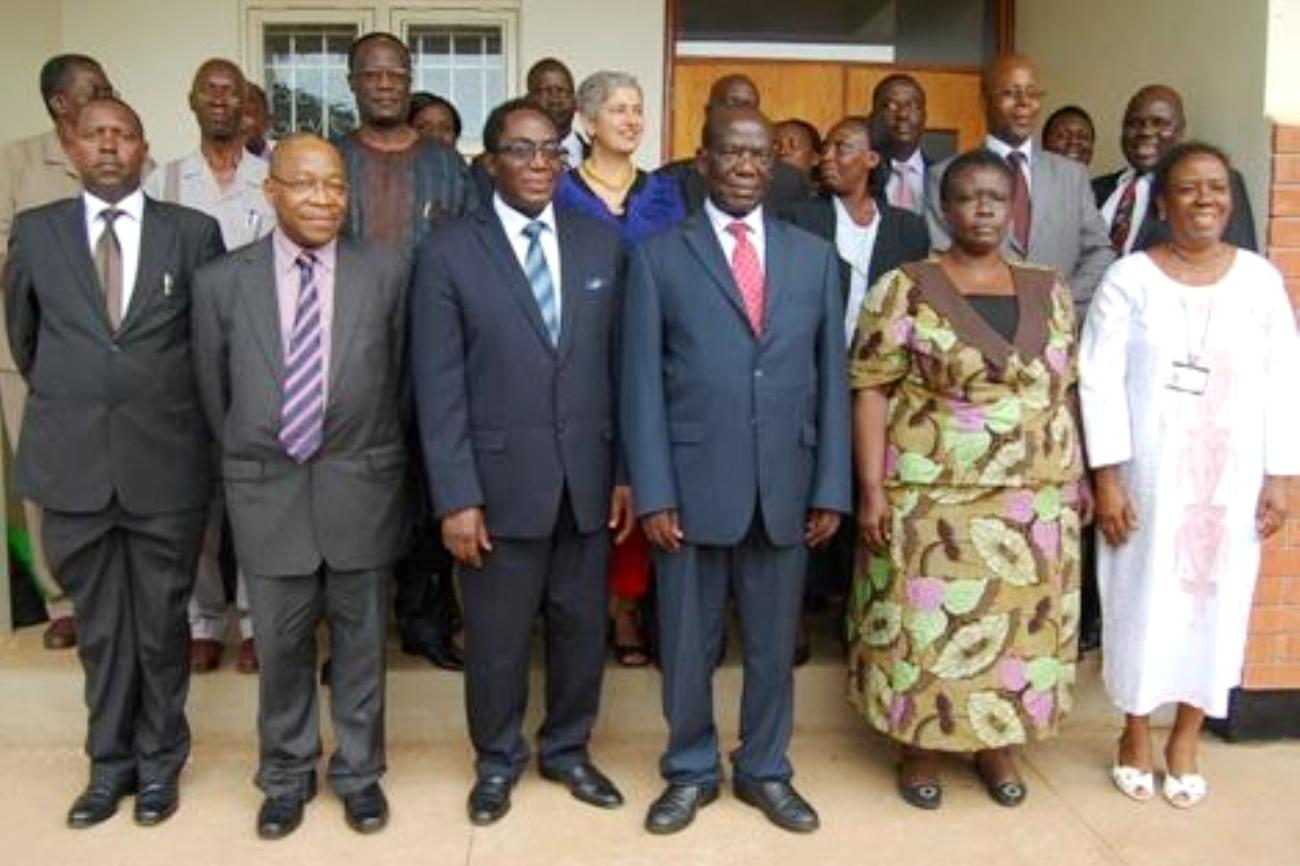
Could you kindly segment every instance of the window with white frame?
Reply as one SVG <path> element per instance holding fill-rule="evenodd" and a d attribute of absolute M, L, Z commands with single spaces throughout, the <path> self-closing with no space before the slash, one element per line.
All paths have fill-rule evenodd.
<path fill-rule="evenodd" d="M 489 111 L 507 98 L 503 27 L 491 25 L 432 25 L 410 25 L 406 38 L 412 54 L 413 89 L 428 91 L 444 97 L 456 105 L 469 138 L 477 140 Z"/>
<path fill-rule="evenodd" d="M 266 24 L 263 33 L 264 78 L 270 111 L 270 122 L 276 137 L 298 131 L 309 131 L 328 138 L 346 133 L 357 125 L 357 114 L 353 97 L 347 82 L 348 47 L 358 34 L 354 25 Z"/>

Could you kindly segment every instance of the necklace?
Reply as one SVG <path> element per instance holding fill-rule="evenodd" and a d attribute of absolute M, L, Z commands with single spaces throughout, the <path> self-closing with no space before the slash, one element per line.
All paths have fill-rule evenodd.
<path fill-rule="evenodd" d="M 612 181 L 602 176 L 596 171 L 592 160 L 588 158 L 581 163 L 579 169 L 584 178 L 620 196 L 630 188 L 636 177 L 636 168 L 629 163 L 626 176 L 616 181 Z"/>

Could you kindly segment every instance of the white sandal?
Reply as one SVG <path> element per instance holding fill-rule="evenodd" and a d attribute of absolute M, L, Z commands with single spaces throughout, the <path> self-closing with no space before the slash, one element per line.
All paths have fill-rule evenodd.
<path fill-rule="evenodd" d="M 1110 769 L 1110 776 L 1116 787 L 1127 797 L 1137 802 L 1146 802 L 1152 799 L 1155 793 L 1154 773 L 1150 770 L 1144 771 L 1135 767 L 1119 764 L 1118 760 Z"/>
<path fill-rule="evenodd" d="M 1172 806 L 1182 809 L 1190 808 L 1200 803 L 1208 793 L 1208 785 L 1204 777 L 1197 773 L 1190 773 L 1179 776 L 1167 772 L 1164 779 L 1162 791 L 1164 797 Z"/>

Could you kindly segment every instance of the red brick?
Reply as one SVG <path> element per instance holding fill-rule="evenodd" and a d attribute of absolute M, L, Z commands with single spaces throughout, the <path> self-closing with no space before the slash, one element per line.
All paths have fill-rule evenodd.
<path fill-rule="evenodd" d="M 1246 664 L 1251 665 L 1266 664 L 1286 661 L 1289 637 L 1282 635 L 1268 634 L 1251 636 L 1246 648 Z"/>
<path fill-rule="evenodd" d="M 1300 153 L 1300 126 L 1287 126 L 1279 125 L 1274 127 L 1273 138 L 1273 148 L 1275 153 Z"/>
<path fill-rule="evenodd" d="M 1284 249 L 1270 248 L 1268 252 L 1268 258 L 1283 275 L 1291 277 L 1300 276 L 1300 249 Z"/>
<path fill-rule="evenodd" d="M 1288 581 L 1292 578 L 1265 575 L 1260 577 L 1257 582 L 1254 595 L 1254 605 L 1258 607 L 1281 605 L 1284 601 Z"/>
<path fill-rule="evenodd" d="M 1290 662 L 1300 662 L 1300 635 L 1287 635 L 1286 642 L 1282 655 L 1283 660 Z"/>
<path fill-rule="evenodd" d="M 1270 212 L 1272 216 L 1300 216 L 1300 185 L 1276 185 L 1271 189 L 1270 204 Z"/>
<path fill-rule="evenodd" d="M 1300 604 L 1300 579 L 1291 579 L 1286 582 L 1286 587 L 1283 600 L 1284 604 Z"/>
<path fill-rule="evenodd" d="M 1291 689 L 1300 688 L 1300 663 L 1279 664 L 1248 666 L 1246 670 L 1243 685 L 1248 689 Z"/>
<path fill-rule="evenodd" d="M 1294 248 L 1300 246 L 1300 218 L 1292 217 L 1275 217 L 1269 221 L 1269 244 L 1273 246 Z"/>
<path fill-rule="evenodd" d="M 1300 548 L 1286 546 L 1284 538 L 1280 539 L 1281 532 L 1265 543 L 1261 564 L 1261 574 L 1272 576 L 1300 576 Z"/>
<path fill-rule="evenodd" d="M 1300 182 L 1300 154 L 1276 154 L 1273 159 L 1273 184 L 1280 184 Z"/>

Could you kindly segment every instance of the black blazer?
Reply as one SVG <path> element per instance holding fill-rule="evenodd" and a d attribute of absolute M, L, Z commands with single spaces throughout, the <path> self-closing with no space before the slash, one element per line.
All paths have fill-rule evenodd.
<path fill-rule="evenodd" d="M 24 212 L 15 220 L 6 270 L 8 336 L 17 367 L 30 388 L 16 460 L 16 480 L 22 495 L 52 510 L 89 514 L 106 508 L 114 498 L 130 513 L 155 514 L 207 506 L 211 495 L 211 443 L 195 386 L 190 333 L 191 280 L 196 268 L 224 253 L 218 222 L 198 211 L 146 198 L 142 221 L 140 256 L 134 291 L 119 330 L 113 333 L 86 236 L 84 200 L 79 196 Z"/>
<path fill-rule="evenodd" d="M 880 223 L 869 266 L 868 286 L 872 285 L 883 275 L 906 263 L 926 258 L 930 250 L 928 231 L 923 217 L 878 201 Z M 834 247 L 836 231 L 836 212 L 831 198 L 824 196 L 788 205 L 777 213 L 779 217 L 827 241 Z M 839 264 L 842 303 L 847 304 L 850 292 L 851 266 L 840 257 Z"/>
<path fill-rule="evenodd" d="M 1258 252 L 1258 244 L 1251 206 L 1242 175 L 1234 168 L 1231 175 L 1232 212 L 1224 233 L 1223 240 L 1240 248 Z M 1133 245 L 1133 251 L 1143 251 L 1169 239 L 1169 230 L 1166 224 L 1158 218 L 1154 202 L 1150 202 Z M 1122 171 L 1112 173 L 1094 178 L 1091 183 L 1098 211 L 1102 208 L 1117 187 Z"/>
<path fill-rule="evenodd" d="M 774 163 L 771 182 L 764 204 L 775 211 L 789 204 L 811 198 L 814 193 L 813 187 L 804 174 L 790 165 L 779 161 Z M 708 196 L 707 182 L 695 168 L 695 158 L 667 163 L 653 173 L 674 178 L 679 183 L 688 213 L 695 213 L 701 209 Z"/>

